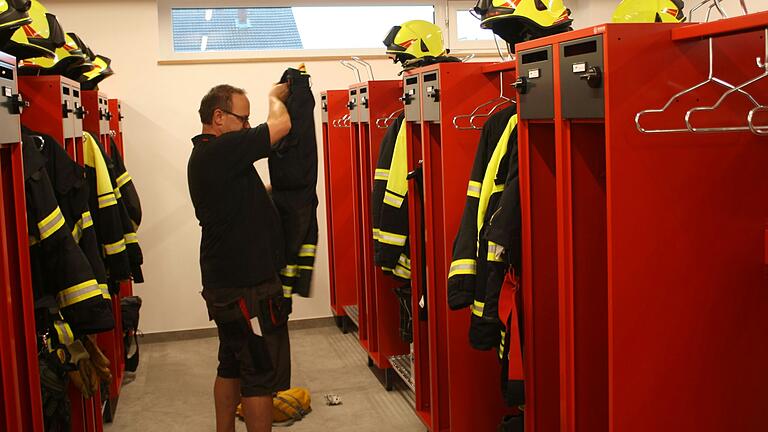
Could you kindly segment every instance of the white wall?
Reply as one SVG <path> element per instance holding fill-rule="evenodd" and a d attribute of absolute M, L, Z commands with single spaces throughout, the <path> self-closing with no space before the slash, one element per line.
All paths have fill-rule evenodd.
<path fill-rule="evenodd" d="M 126 163 L 141 196 L 144 216 L 139 236 L 145 259 L 144 272 L 146 283 L 135 286 L 135 293 L 143 298 L 142 327 L 145 333 L 210 327 L 200 293 L 201 287 L 198 259 L 200 232 L 189 197 L 186 180 L 186 164 L 192 147 L 190 138 L 200 132 L 200 123 L 196 113 L 201 97 L 214 85 L 226 82 L 247 89 L 252 103 L 251 119 L 266 119 L 266 94 L 271 84 L 279 79 L 286 67 L 298 65 L 277 62 L 233 64 L 157 66 L 158 31 L 156 2 L 144 0 L 118 2 L 47 0 L 45 4 L 57 17 L 66 31 L 75 31 L 97 52 L 110 57 L 116 74 L 100 86 L 108 96 L 122 99 L 126 145 Z M 320 240 L 314 277 L 313 298 L 295 300 L 293 319 L 330 316 L 324 185 L 321 162 L 318 185 Z M 335 61 L 306 62 L 318 101 L 320 90 L 346 88 L 352 80 L 352 74 Z M 396 77 L 398 68 L 389 61 L 381 60 L 372 63 L 379 78 Z M 266 162 L 262 161 L 256 165 L 265 181 L 268 177 Z M 318 108 L 317 119 L 319 137 L 320 121 Z"/>
<path fill-rule="evenodd" d="M 224 82 L 243 87 L 248 91 L 252 102 L 251 119 L 266 117 L 265 93 L 286 67 L 297 65 L 277 62 L 226 64 L 158 66 L 158 23 L 156 2 L 148 0 L 115 1 L 63 0 L 45 0 L 46 5 L 59 19 L 65 30 L 77 32 L 95 51 L 111 57 L 116 75 L 105 81 L 101 87 L 110 96 L 122 99 L 125 116 L 126 162 L 142 198 L 144 217 L 139 234 L 145 258 L 144 273 L 147 282 L 134 288 L 143 299 L 142 326 L 146 333 L 209 327 L 203 302 L 198 293 L 201 289 L 198 256 L 200 233 L 188 195 L 186 180 L 186 164 L 191 147 L 190 138 L 201 131 L 196 112 L 201 97 L 210 87 Z M 318 187 L 320 237 L 312 299 L 296 299 L 293 319 L 330 316 L 329 305 L 324 186 L 321 163 Z M 345 88 L 352 81 L 350 72 L 334 61 L 310 61 L 305 64 L 312 75 L 316 95 L 323 89 Z M 572 10 L 576 29 L 608 21 L 617 2 L 609 0 L 569 0 L 566 4 Z M 378 78 L 395 78 L 398 68 L 387 60 L 372 61 Z M 751 10 L 768 10 L 768 0 L 750 2 Z M 725 0 L 726 7 L 733 12 L 738 5 L 736 0 Z M 266 163 L 258 163 L 259 172 L 267 179 Z"/>

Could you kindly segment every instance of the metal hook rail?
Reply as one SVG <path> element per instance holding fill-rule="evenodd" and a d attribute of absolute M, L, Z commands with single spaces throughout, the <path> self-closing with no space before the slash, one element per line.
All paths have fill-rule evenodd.
<path fill-rule="evenodd" d="M 349 62 L 350 61 L 344 60 L 340 60 L 340 63 L 345 67 L 353 71 L 357 80 L 356 82 L 362 82 L 361 75 L 359 69 Z"/>
<path fill-rule="evenodd" d="M 501 106 L 508 103 L 515 103 L 513 100 L 504 95 L 504 83 L 503 72 L 499 72 L 500 86 L 499 84 L 500 94 L 495 98 L 485 102 L 477 107 L 469 114 L 463 114 L 454 116 L 452 122 L 454 127 L 458 130 L 476 130 L 483 129 L 474 124 L 475 119 L 480 118 L 485 118 L 489 117 Z M 493 104 L 496 104 L 489 112 L 484 114 L 477 114 L 481 109 Z M 459 120 L 469 119 L 469 126 L 463 126 L 459 125 Z"/>
<path fill-rule="evenodd" d="M 369 80 L 373 81 L 375 79 L 372 67 L 369 63 L 359 58 L 359 57 L 354 56 L 350 58 L 355 62 L 362 65 L 366 68 L 368 74 Z"/>
<path fill-rule="evenodd" d="M 388 116 L 384 118 L 381 118 L 377 119 L 375 123 L 378 128 L 383 129 L 387 129 L 391 124 L 391 122 L 395 120 L 395 116 L 404 111 L 404 107 L 399 109 L 393 112 Z"/>

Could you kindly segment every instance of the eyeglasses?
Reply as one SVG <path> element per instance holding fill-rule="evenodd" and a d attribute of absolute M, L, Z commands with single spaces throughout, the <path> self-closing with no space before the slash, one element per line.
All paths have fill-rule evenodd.
<path fill-rule="evenodd" d="M 220 108 L 222 112 L 233 116 L 239 120 L 245 125 L 245 124 L 249 124 L 249 117 L 248 115 L 244 116 L 239 115 L 229 111 Z"/>

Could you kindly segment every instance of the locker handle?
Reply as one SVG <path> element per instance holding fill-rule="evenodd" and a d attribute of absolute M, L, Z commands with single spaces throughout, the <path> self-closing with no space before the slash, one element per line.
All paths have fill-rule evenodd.
<path fill-rule="evenodd" d="M 10 96 L 11 113 L 15 115 L 19 115 L 22 113 L 23 109 L 29 107 L 29 102 L 25 101 L 20 94 L 14 94 Z"/>
<path fill-rule="evenodd" d="M 527 79 L 525 76 L 521 76 L 511 85 L 521 94 L 526 94 L 528 90 L 528 84 Z"/>
<path fill-rule="evenodd" d="M 409 93 L 406 93 L 398 99 L 401 101 L 406 105 L 410 105 L 413 100 L 413 96 Z"/>
<path fill-rule="evenodd" d="M 592 88 L 600 88 L 602 81 L 602 72 L 600 68 L 595 66 L 589 68 L 587 72 L 579 76 L 581 80 L 586 80 L 588 85 Z"/>
<path fill-rule="evenodd" d="M 351 100 L 347 105 L 347 108 L 351 111 L 352 109 L 353 111 L 356 106 L 357 105 L 353 102 Z"/>
<path fill-rule="evenodd" d="M 78 119 L 83 119 L 87 113 L 83 107 L 81 106 L 76 105 L 76 107 L 74 111 L 75 117 Z"/>
<path fill-rule="evenodd" d="M 362 97 L 362 104 L 365 109 L 369 108 L 369 102 L 367 97 Z"/>
<path fill-rule="evenodd" d="M 74 110 L 70 109 L 69 106 L 68 101 L 64 101 L 64 102 L 62 105 L 62 112 L 63 118 L 68 118 L 69 116 L 69 114 L 74 112 Z"/>

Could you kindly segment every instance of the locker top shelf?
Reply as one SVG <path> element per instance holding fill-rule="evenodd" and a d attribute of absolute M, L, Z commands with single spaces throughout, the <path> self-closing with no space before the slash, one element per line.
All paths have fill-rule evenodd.
<path fill-rule="evenodd" d="M 517 63 L 515 58 L 513 60 L 491 64 L 482 68 L 482 73 L 494 73 L 510 71 L 515 71 Z"/>
<path fill-rule="evenodd" d="M 768 12 L 759 12 L 742 16 L 734 17 L 707 23 L 694 24 L 676 28 L 671 31 L 671 36 L 672 40 L 679 41 L 704 38 L 718 36 L 724 36 L 730 34 L 743 33 L 768 28 Z"/>

